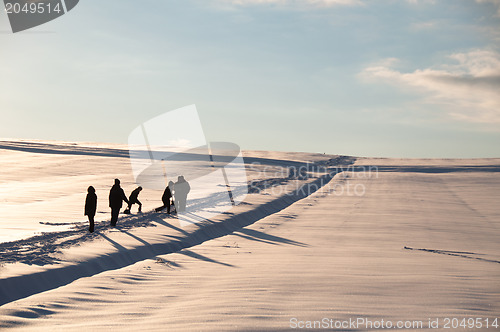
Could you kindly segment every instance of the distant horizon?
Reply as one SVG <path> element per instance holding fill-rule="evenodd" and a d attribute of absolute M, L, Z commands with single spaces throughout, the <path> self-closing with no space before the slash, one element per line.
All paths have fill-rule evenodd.
<path fill-rule="evenodd" d="M 394 159 L 465 159 L 500 159 L 500 156 L 484 157 L 438 157 L 440 156 L 432 157 L 412 157 L 390 156 L 364 155 L 359 155 L 339 153 L 312 151 L 290 150 L 277 150 L 245 148 L 240 146 L 242 151 L 276 152 L 281 153 L 307 153 L 323 155 L 338 156 L 346 156 L 360 158 L 371 158 Z M 126 142 L 103 142 L 93 141 L 63 140 L 51 139 L 29 138 L 0 137 L 0 142 L 5 141 L 17 141 L 50 143 L 58 143 L 98 145 L 114 145 L 121 146 L 125 149 L 130 145 Z"/>

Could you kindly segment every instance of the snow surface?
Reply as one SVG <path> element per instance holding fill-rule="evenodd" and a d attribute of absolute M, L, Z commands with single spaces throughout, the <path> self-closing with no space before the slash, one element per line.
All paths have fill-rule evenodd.
<path fill-rule="evenodd" d="M 144 214 L 121 216 L 116 229 L 108 229 L 109 215 L 106 198 L 113 179 L 119 177 L 127 193 L 135 188 L 126 149 L 122 146 L 9 140 L 0 142 L 2 189 L 0 263 L 0 327 L 32 331 L 47 330 L 172 330 L 176 331 L 211 330 L 290 330 L 293 317 L 303 321 L 365 317 L 375 320 L 416 320 L 441 319 L 441 329 L 445 318 L 462 317 L 500 318 L 500 207 L 500 159 L 467 160 L 348 158 L 315 154 L 248 151 L 244 153 L 249 183 L 259 190 L 248 195 L 242 204 L 223 214 L 209 213 L 205 206 L 192 214 L 203 216 L 195 223 L 185 223 L 192 215 L 173 217 L 150 211 L 159 204 L 160 191 L 143 191 Z M 86 187 L 91 184 L 96 187 L 99 203 L 96 234 L 87 234 L 83 209 Z M 329 168 L 327 172 L 312 172 L 304 179 L 289 179 L 282 171 L 290 166 L 305 166 L 309 162 Z M 43 224 L 39 221 L 65 225 L 59 226 Z"/>

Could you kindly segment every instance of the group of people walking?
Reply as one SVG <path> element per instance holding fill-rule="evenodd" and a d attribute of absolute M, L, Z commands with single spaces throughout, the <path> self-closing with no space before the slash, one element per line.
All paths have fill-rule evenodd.
<path fill-rule="evenodd" d="M 111 209 L 111 219 L 110 223 L 111 227 L 116 227 L 120 211 L 123 206 L 123 202 L 127 202 L 127 207 L 123 213 L 129 213 L 133 204 L 138 204 L 138 213 L 142 212 L 142 204 L 139 200 L 138 197 L 143 188 L 140 186 L 133 190 L 128 199 L 123 189 L 121 188 L 119 179 L 115 179 L 114 184 L 110 190 L 109 197 L 109 206 Z M 177 182 L 170 181 L 164 191 L 162 198 L 163 205 L 155 209 L 156 213 L 166 208 L 169 215 L 171 212 L 171 206 L 173 206 L 177 212 L 184 212 L 186 208 L 187 196 L 190 190 L 190 186 L 183 176 L 179 176 Z M 94 220 L 97 208 L 97 196 L 94 186 L 89 186 L 86 198 L 84 213 L 89 219 L 89 232 L 94 232 L 95 225 Z"/>

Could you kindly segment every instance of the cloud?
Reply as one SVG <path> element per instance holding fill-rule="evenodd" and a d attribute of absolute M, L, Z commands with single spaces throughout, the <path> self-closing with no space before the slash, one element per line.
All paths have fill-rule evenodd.
<path fill-rule="evenodd" d="M 224 2 L 239 5 L 247 5 L 270 4 L 293 5 L 303 5 L 303 4 L 316 6 L 321 7 L 328 7 L 338 5 L 359 5 L 364 3 L 360 0 L 221 0 Z"/>
<path fill-rule="evenodd" d="M 471 122 L 488 123 L 500 123 L 500 54 L 496 52 L 487 50 L 473 50 L 466 53 L 458 53 L 450 55 L 451 64 L 445 64 L 435 68 L 418 69 L 412 72 L 405 73 L 392 68 L 398 63 L 396 59 L 387 59 L 380 63 L 365 69 L 360 76 L 370 81 L 384 82 L 418 91 L 424 95 L 426 102 L 445 106 L 449 114 L 455 118 Z"/>
<path fill-rule="evenodd" d="M 241 5 L 243 6 L 248 5 L 277 4 L 280 5 L 311 5 L 319 7 L 329 7 L 339 5 L 360 5 L 369 4 L 370 2 L 366 0 L 219 0 L 220 2 L 228 4 Z M 500 0 L 473 0 L 477 3 L 490 3 L 496 6 L 498 11 L 496 15 L 500 16 Z M 406 0 L 407 3 L 415 5 L 426 4 L 435 4 L 437 0 Z"/>
<path fill-rule="evenodd" d="M 435 21 L 424 21 L 420 22 L 417 22 L 410 24 L 410 28 L 416 31 L 422 31 L 435 29 L 438 25 L 439 24 Z"/>
<path fill-rule="evenodd" d="M 415 4 L 428 3 L 435 4 L 435 0 L 407 0 L 408 3 Z"/>
<path fill-rule="evenodd" d="M 497 16 L 500 16 L 500 0 L 474 0 L 478 3 L 491 3 L 497 7 Z"/>

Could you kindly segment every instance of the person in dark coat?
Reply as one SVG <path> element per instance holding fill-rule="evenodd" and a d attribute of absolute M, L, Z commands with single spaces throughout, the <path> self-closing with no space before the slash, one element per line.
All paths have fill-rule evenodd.
<path fill-rule="evenodd" d="M 138 196 L 140 192 L 141 192 L 143 188 L 140 185 L 139 187 L 132 191 L 132 192 L 129 197 L 129 201 L 128 206 L 125 212 L 126 213 L 130 213 L 131 207 L 133 204 L 137 204 L 139 205 L 138 212 L 142 212 L 142 203 L 138 200 Z"/>
<path fill-rule="evenodd" d="M 111 227 L 115 227 L 117 222 L 119 213 L 122 206 L 122 202 L 125 201 L 128 205 L 129 201 L 120 185 L 120 180 L 115 178 L 115 183 L 112 187 L 110 191 L 109 198 L 109 206 L 111 209 Z"/>
<path fill-rule="evenodd" d="M 165 189 L 163 194 L 162 197 L 163 206 L 159 207 L 154 210 L 157 212 L 161 211 L 166 208 L 167 208 L 167 213 L 170 214 L 171 198 L 173 197 L 171 188 L 173 187 L 173 183 L 171 180 L 168 185 Z"/>
<path fill-rule="evenodd" d="M 184 176 L 180 176 L 179 175 L 178 180 L 174 185 L 175 193 L 175 206 L 177 211 L 180 212 L 184 212 L 186 208 L 187 198 L 187 196 L 190 190 L 190 186 L 188 182 L 185 180 Z"/>
<path fill-rule="evenodd" d="M 94 232 L 94 217 L 96 213 L 97 205 L 97 196 L 95 193 L 95 189 L 93 186 L 89 186 L 88 189 L 88 193 L 86 197 L 84 212 L 84 215 L 88 216 L 89 222 L 89 232 L 92 233 Z"/>

